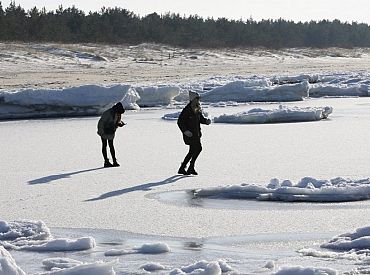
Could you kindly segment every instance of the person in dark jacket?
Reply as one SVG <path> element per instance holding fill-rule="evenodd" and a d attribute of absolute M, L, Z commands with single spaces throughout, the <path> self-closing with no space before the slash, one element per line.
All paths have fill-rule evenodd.
<path fill-rule="evenodd" d="M 190 101 L 182 111 L 177 121 L 178 126 L 183 134 L 183 139 L 186 145 L 189 145 L 189 152 L 185 157 L 178 171 L 179 174 L 188 175 L 192 174 L 195 175 L 199 174 L 194 170 L 195 162 L 197 158 L 202 150 L 201 139 L 201 129 L 200 124 L 204 124 L 208 125 L 212 122 L 210 119 L 203 116 L 200 104 L 200 97 L 198 93 L 189 90 L 189 101 Z M 188 170 L 186 170 L 186 166 L 190 160 L 190 164 Z"/>
<path fill-rule="evenodd" d="M 120 166 L 117 161 L 115 154 L 115 150 L 113 142 L 115 135 L 116 129 L 125 125 L 125 123 L 121 121 L 121 116 L 125 111 L 121 102 L 118 102 L 111 108 L 103 112 L 98 122 L 97 128 L 98 128 L 97 134 L 101 137 L 102 145 L 102 152 L 104 159 L 104 167 L 116 167 Z M 110 163 L 109 159 L 107 155 L 107 144 L 109 144 L 110 151 L 112 158 L 114 164 Z"/>

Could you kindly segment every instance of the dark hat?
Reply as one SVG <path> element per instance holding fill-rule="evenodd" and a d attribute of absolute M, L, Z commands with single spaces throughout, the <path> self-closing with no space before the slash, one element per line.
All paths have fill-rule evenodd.
<path fill-rule="evenodd" d="M 199 93 L 193 91 L 189 91 L 189 101 L 192 101 L 197 98 L 199 99 L 200 97 Z"/>
<path fill-rule="evenodd" d="M 113 110 L 118 113 L 121 114 L 122 114 L 126 111 L 125 110 L 121 102 L 116 103 L 113 107 Z"/>

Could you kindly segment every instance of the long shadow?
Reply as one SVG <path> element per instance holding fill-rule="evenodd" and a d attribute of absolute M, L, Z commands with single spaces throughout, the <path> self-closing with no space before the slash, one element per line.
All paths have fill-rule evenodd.
<path fill-rule="evenodd" d="M 174 175 L 164 180 L 157 182 L 148 183 L 132 187 L 126 188 L 119 190 L 108 192 L 103 194 L 98 197 L 85 200 L 85 202 L 92 201 L 94 201 L 106 199 L 111 197 L 123 195 L 123 194 L 132 192 L 137 191 L 146 191 L 150 190 L 154 187 L 167 184 L 172 183 L 184 178 L 188 177 L 189 176 L 181 175 Z"/>
<path fill-rule="evenodd" d="M 74 175 L 82 173 L 89 172 L 97 170 L 104 169 L 104 167 L 97 167 L 99 168 L 94 168 L 77 171 L 68 173 L 61 174 L 57 174 L 44 177 L 28 181 L 28 184 L 34 185 L 35 184 L 41 184 L 50 183 L 50 182 L 65 178 L 68 178 Z"/>

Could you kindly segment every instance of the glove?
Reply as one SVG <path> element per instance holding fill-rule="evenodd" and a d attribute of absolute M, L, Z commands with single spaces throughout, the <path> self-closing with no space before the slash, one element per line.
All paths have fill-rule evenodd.
<path fill-rule="evenodd" d="M 206 125 L 210 125 L 211 123 L 211 119 L 208 118 L 206 121 Z"/>
<path fill-rule="evenodd" d="M 188 130 L 187 130 L 183 132 L 184 135 L 190 138 L 193 136 L 192 132 L 191 132 Z"/>
<path fill-rule="evenodd" d="M 124 127 L 122 126 L 127 125 L 123 122 L 121 121 L 116 125 L 119 127 Z"/>

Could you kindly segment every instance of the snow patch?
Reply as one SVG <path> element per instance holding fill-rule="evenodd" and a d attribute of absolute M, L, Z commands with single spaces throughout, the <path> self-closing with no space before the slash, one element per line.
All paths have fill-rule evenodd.
<path fill-rule="evenodd" d="M 298 183 L 294 184 L 289 180 L 285 180 L 281 182 L 277 179 L 271 179 L 269 184 L 265 187 L 254 184 L 228 185 L 223 187 L 214 187 L 197 189 L 193 190 L 194 197 L 213 197 L 232 198 L 245 199 L 268 200 L 274 201 L 301 202 L 339 202 L 350 201 L 365 200 L 370 198 L 370 179 L 364 179 L 356 180 L 341 178 L 340 177 L 328 180 L 321 180 L 310 177 L 306 177 L 301 179 Z"/>

